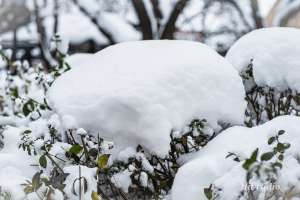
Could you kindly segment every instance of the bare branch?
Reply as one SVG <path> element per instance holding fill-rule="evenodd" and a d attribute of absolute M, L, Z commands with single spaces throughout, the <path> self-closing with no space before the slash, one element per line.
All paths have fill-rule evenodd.
<path fill-rule="evenodd" d="M 112 35 L 106 30 L 98 24 L 98 22 L 97 18 L 92 16 L 84 7 L 79 4 L 77 0 L 73 0 L 73 2 L 85 16 L 89 18 L 90 20 L 98 29 L 108 40 L 110 44 L 115 44 L 116 42 Z"/>
<path fill-rule="evenodd" d="M 46 44 L 48 43 L 47 38 L 46 32 L 45 28 L 43 24 L 43 20 L 40 15 L 39 11 L 39 7 L 37 1 L 38 0 L 34 0 L 34 6 L 35 22 L 37 27 L 37 31 L 39 36 L 39 44 L 41 52 L 41 56 L 44 62 L 45 62 L 46 68 L 48 68 L 52 66 L 52 59 L 53 61 L 49 48 L 50 47 Z"/>
<path fill-rule="evenodd" d="M 156 21 L 157 30 L 160 30 L 161 24 L 161 22 L 160 24 L 162 17 L 163 19 L 163 15 L 161 10 L 159 6 L 159 0 L 150 0 L 150 1 L 152 5 L 153 11 Z"/>
<path fill-rule="evenodd" d="M 143 1 L 141 0 L 132 0 L 132 3 L 136 13 L 139 19 L 139 25 L 140 25 L 143 37 L 144 40 L 151 39 L 153 39 L 153 33 L 151 21 L 149 17 Z"/>
<path fill-rule="evenodd" d="M 176 22 L 179 16 L 184 9 L 187 4 L 189 0 L 178 0 L 174 8 L 171 13 L 169 18 L 161 35 L 161 39 L 173 39 L 174 37 L 174 33 L 176 29 L 175 24 L 176 26 Z"/>
<path fill-rule="evenodd" d="M 262 17 L 261 19 L 260 12 L 258 4 L 258 1 L 256 0 L 250 0 L 252 12 L 252 17 L 254 21 L 255 25 L 255 28 L 262 28 L 263 26 Z"/>

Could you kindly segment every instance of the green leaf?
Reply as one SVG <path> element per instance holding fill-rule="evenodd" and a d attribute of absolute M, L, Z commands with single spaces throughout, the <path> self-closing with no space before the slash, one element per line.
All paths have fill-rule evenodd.
<path fill-rule="evenodd" d="M 14 98 L 18 98 L 19 96 L 18 88 L 16 87 L 12 88 L 11 89 L 11 94 Z"/>
<path fill-rule="evenodd" d="M 248 170 L 252 164 L 256 162 L 258 153 L 258 147 L 252 154 L 250 158 L 245 160 L 244 165 L 243 163 L 243 168 L 246 170 Z"/>
<path fill-rule="evenodd" d="M 279 160 L 282 161 L 283 161 L 284 157 L 283 153 L 282 155 L 281 153 L 278 157 Z"/>
<path fill-rule="evenodd" d="M 211 200 L 213 195 L 211 187 L 213 186 L 211 184 L 209 188 L 204 188 L 204 193 L 208 200 Z"/>
<path fill-rule="evenodd" d="M 268 144 L 271 145 L 276 139 L 276 137 L 270 137 L 268 140 Z"/>
<path fill-rule="evenodd" d="M 45 110 L 46 108 L 46 106 L 42 104 L 41 103 L 40 108 L 41 110 Z"/>
<path fill-rule="evenodd" d="M 78 144 L 74 144 L 69 150 L 69 151 L 71 154 L 75 154 L 76 155 L 80 153 L 83 148 L 82 146 Z"/>
<path fill-rule="evenodd" d="M 107 165 L 110 155 L 109 154 L 105 154 L 101 155 L 98 159 L 98 166 L 100 169 L 104 169 L 108 166 Z"/>
<path fill-rule="evenodd" d="M 23 190 L 25 194 L 29 194 L 33 192 L 34 192 L 34 188 L 32 186 L 28 185 L 23 189 Z"/>
<path fill-rule="evenodd" d="M 246 180 L 248 184 L 249 182 L 252 177 L 252 173 L 248 171 L 247 170 L 246 176 Z"/>
<path fill-rule="evenodd" d="M 93 157 L 97 157 L 98 153 L 98 150 L 95 148 L 91 148 L 88 153 L 89 155 L 89 156 Z"/>
<path fill-rule="evenodd" d="M 98 192 L 92 191 L 91 196 L 92 200 L 101 200 L 101 199 L 97 193 Z"/>
<path fill-rule="evenodd" d="M 273 164 L 274 167 L 278 167 L 278 168 L 282 169 L 282 164 L 278 162 L 277 162 Z"/>
<path fill-rule="evenodd" d="M 282 135 L 286 132 L 284 130 L 280 130 L 278 133 L 278 135 Z"/>
<path fill-rule="evenodd" d="M 27 116 L 32 112 L 33 112 L 35 107 L 34 103 L 31 99 L 27 101 L 24 105 L 22 109 L 24 115 Z"/>
<path fill-rule="evenodd" d="M 29 134 L 33 131 L 29 130 L 26 130 L 22 133 L 25 134 Z"/>
<path fill-rule="evenodd" d="M 42 167 L 45 168 L 47 167 L 47 160 L 45 155 L 43 155 L 39 158 L 39 162 Z"/>
<path fill-rule="evenodd" d="M 276 148 L 277 150 L 277 152 L 282 152 L 280 153 L 284 152 L 285 148 L 284 144 L 282 143 L 278 143 Z"/>
<path fill-rule="evenodd" d="M 51 111 L 52 110 L 48 104 L 45 98 L 44 98 L 43 102 L 44 100 L 44 107 L 45 105 L 47 109 Z"/>
<path fill-rule="evenodd" d="M 290 148 L 291 145 L 288 143 L 284 143 L 284 148 L 285 150 L 289 148 Z"/>
<path fill-rule="evenodd" d="M 42 172 L 38 172 L 33 176 L 32 181 L 32 186 L 34 190 L 36 190 L 40 188 L 42 184 L 40 181 L 40 176 Z"/>
<path fill-rule="evenodd" d="M 258 147 L 252 154 L 250 158 L 250 160 L 255 161 L 256 161 L 258 153 L 258 149 L 259 151 Z"/>
<path fill-rule="evenodd" d="M 267 161 L 271 159 L 272 159 L 275 154 L 274 152 L 268 152 L 263 154 L 262 153 L 261 160 L 263 161 Z"/>

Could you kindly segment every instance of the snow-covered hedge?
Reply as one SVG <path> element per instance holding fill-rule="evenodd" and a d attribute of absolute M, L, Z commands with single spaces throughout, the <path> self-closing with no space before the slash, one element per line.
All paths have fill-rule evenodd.
<path fill-rule="evenodd" d="M 14 70 L 14 74 L 2 74 L 3 87 L 0 94 L 5 98 L 2 104 L 3 144 L 3 154 L 10 145 L 21 148 L 8 159 L 9 166 L 3 165 L 3 171 L 8 167 L 20 177 L 13 182 L 1 183 L 0 195 L 12 194 L 14 198 L 24 198 L 33 199 L 45 196 L 58 199 L 79 197 L 88 198 L 92 195 L 100 195 L 106 199 L 124 195 L 130 198 L 141 195 L 149 197 L 158 196 L 163 197 L 171 188 L 175 174 L 180 166 L 179 157 L 184 154 L 197 151 L 207 144 L 221 129 L 233 124 L 242 124 L 245 105 L 242 81 L 233 67 L 213 50 L 199 43 L 176 41 L 151 41 L 126 43 L 111 47 L 95 55 L 75 55 L 65 59 L 65 55 L 57 47 L 57 67 L 49 74 L 38 68 L 28 68 L 27 63 L 9 63 Z M 19 154 L 32 156 L 27 163 L 15 159 Z M 10 132 L 15 142 L 9 145 L 7 136 Z M 24 165 L 29 169 L 24 173 L 18 170 Z M 70 65 L 75 67 L 68 72 Z M 9 177 L 6 172 L 2 178 Z M 233 93 L 228 99 L 228 92 Z"/>
<path fill-rule="evenodd" d="M 258 86 L 268 86 L 282 91 L 288 89 L 299 90 L 300 86 L 299 72 L 300 70 L 300 61 L 298 57 L 300 50 L 300 30 L 293 28 L 277 28 L 269 28 L 259 29 L 251 32 L 239 39 L 229 50 L 226 57 L 240 73 L 245 71 L 251 62 L 253 65 L 253 75 L 255 82 Z"/>
<path fill-rule="evenodd" d="M 299 39 L 290 40 L 299 35 L 299 31 L 292 29 L 271 29 L 254 31 L 233 45 L 227 56 L 228 61 L 206 46 L 200 43 L 180 41 L 154 41 L 132 42 L 112 46 L 94 55 L 74 55 L 67 58 L 57 39 L 55 52 L 57 66 L 45 73 L 41 65 L 31 66 L 26 62 L 10 62 L 8 51 L 0 51 L 12 73 L 8 73 L 4 70 L 0 72 L 0 199 L 30 200 L 35 199 L 90 199 L 94 200 L 105 199 L 190 199 L 263 199 L 299 197 L 299 165 L 300 119 L 295 116 L 274 117 L 285 114 L 298 115 L 298 65 Z M 263 124 L 256 127 L 251 127 L 257 124 Z M 273 45 L 275 39 L 277 45 Z"/>
<path fill-rule="evenodd" d="M 246 121 L 248 126 L 263 123 L 277 116 L 289 114 L 295 115 L 299 115 L 299 107 L 300 103 L 299 99 L 300 83 L 300 61 L 299 57 L 300 47 L 300 30 L 293 28 L 265 28 L 250 32 L 237 41 L 229 50 L 226 57 L 239 72 L 243 79 L 246 91 L 246 99 L 248 103 L 247 117 Z"/>
<path fill-rule="evenodd" d="M 218 189 L 218 197 L 211 199 L 239 199 L 243 194 L 241 193 L 247 186 L 246 178 L 247 172 L 241 165 L 245 162 L 246 158 L 250 157 L 253 151 L 258 147 L 259 153 L 258 158 L 265 152 L 271 152 L 275 145 L 268 145 L 268 141 L 280 131 L 285 130 L 284 134 L 279 137 L 282 144 L 287 143 L 291 146 L 284 153 L 283 169 L 278 168 L 278 173 L 276 181 L 272 183 L 276 186 L 280 188 L 282 193 L 299 194 L 300 176 L 299 152 L 300 136 L 300 118 L 291 116 L 281 116 L 260 126 L 249 128 L 239 126 L 230 128 L 221 133 L 212 141 L 194 156 L 195 158 L 180 168 L 176 176 L 172 190 L 172 200 L 176 200 L 187 199 L 192 200 L 207 199 L 203 189 L 209 188 L 210 184 L 214 184 Z M 253 188 L 263 190 L 265 186 L 265 193 L 268 189 L 269 185 L 263 185 L 256 182 L 251 182 Z M 267 171 L 262 171 L 264 177 Z M 234 157 L 239 159 L 238 163 Z M 256 199 L 265 199 L 261 198 L 253 198 Z"/>
<path fill-rule="evenodd" d="M 130 146 L 135 148 L 137 145 L 141 145 L 149 151 L 158 155 L 163 156 L 169 152 L 170 134 L 172 130 L 180 131 L 194 119 L 206 119 L 215 130 L 220 130 L 223 124 L 242 124 L 245 107 L 243 84 L 238 74 L 228 62 L 208 47 L 200 43 L 177 41 L 144 41 L 124 43 L 109 47 L 91 57 L 63 75 L 55 81 L 49 92 L 49 97 L 54 109 L 62 116 L 72 116 L 77 126 L 82 127 L 96 135 L 100 133 L 101 137 L 114 141 L 116 148 L 120 150 Z"/>

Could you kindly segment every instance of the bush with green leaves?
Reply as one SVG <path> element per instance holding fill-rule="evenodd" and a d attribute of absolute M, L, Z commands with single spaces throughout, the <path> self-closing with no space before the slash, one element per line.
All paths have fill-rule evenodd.
<path fill-rule="evenodd" d="M 235 179 L 245 178 L 238 181 L 241 187 L 236 191 L 226 192 L 226 190 L 230 190 L 229 184 L 222 182 L 213 183 L 209 187 L 204 189 L 207 199 L 219 200 L 220 199 L 228 199 L 225 193 L 230 193 L 232 199 L 242 200 L 282 200 L 300 197 L 300 193 L 295 193 L 294 190 L 298 185 L 288 185 L 288 189 L 282 187 L 282 179 L 287 178 L 283 176 L 287 171 L 291 170 L 285 157 L 285 152 L 289 149 L 291 145 L 280 140 L 280 136 L 286 133 L 284 130 L 280 130 L 277 134 L 269 138 L 267 143 L 272 147 L 271 151 L 261 152 L 257 147 L 248 158 L 244 158 L 237 154 L 232 152 L 228 153 L 227 159 L 232 159 L 238 163 L 238 165 L 231 173 L 237 174 L 241 177 L 231 177 Z M 283 173 L 282 170 L 286 170 Z"/>
<path fill-rule="evenodd" d="M 205 119 L 195 119 L 181 131 L 173 130 L 170 134 L 171 139 L 169 154 L 163 158 L 149 152 L 141 146 L 131 148 L 131 153 L 121 160 L 119 156 L 113 158 L 113 142 L 107 141 L 101 138 L 101 133 L 96 137 L 80 128 L 66 128 L 59 116 L 48 104 L 46 93 L 55 79 L 71 68 L 65 60 L 66 55 L 56 50 L 57 66 L 47 71 L 40 65 L 29 67 L 27 62 L 13 63 L 3 54 L 5 60 L 9 61 L 7 65 L 15 65 L 14 73 L 5 73 L 5 85 L 1 94 L 2 98 L 1 105 L 1 115 L 10 122 L 2 125 L 3 129 L 8 125 L 22 128 L 18 144 L 19 148 L 24 151 L 30 156 L 36 158 L 36 172 L 33 177 L 22 184 L 27 199 L 91 199 L 134 199 L 147 198 L 160 199 L 167 195 L 171 189 L 176 172 L 182 163 L 179 161 L 182 155 L 195 152 L 199 150 L 215 137 L 216 133 Z M 123 185 L 121 181 L 128 181 L 127 188 Z M 59 38 L 55 38 L 55 44 L 59 42 Z M 94 175 L 90 176 L 89 171 L 93 171 Z M 71 184 L 71 189 L 67 186 Z"/>
<path fill-rule="evenodd" d="M 12 194 L 11 193 L 6 191 L 2 191 L 1 186 L 0 188 L 0 200 L 12 200 L 13 198 L 12 199 Z"/>
<path fill-rule="evenodd" d="M 285 115 L 293 115 L 300 116 L 300 94 L 298 91 L 287 89 L 283 91 L 267 86 L 259 86 L 255 83 L 255 79 L 253 73 L 252 61 L 245 70 L 241 74 L 244 84 L 246 92 L 246 101 L 248 102 L 248 106 L 245 115 L 245 125 L 249 127 L 261 124 L 274 118 L 278 116 Z"/>
<path fill-rule="evenodd" d="M 59 177 L 67 177 L 64 168 L 68 166 L 86 166 L 92 169 L 96 169 L 96 177 L 93 181 L 97 183 L 97 188 L 96 192 L 104 199 L 117 198 L 124 196 L 128 199 L 138 199 L 143 197 L 160 199 L 169 192 L 172 186 L 175 175 L 181 164 L 177 162 L 181 155 L 197 151 L 207 144 L 215 135 L 213 131 L 205 120 L 193 120 L 184 133 L 178 133 L 172 132 L 169 155 L 163 158 L 152 154 L 144 150 L 142 146 L 138 146 L 124 159 L 115 158 L 113 161 L 110 157 L 113 144 L 102 139 L 100 133 L 97 138 L 81 129 L 70 129 L 64 132 L 48 125 L 48 131 L 39 137 L 35 137 L 30 129 L 25 130 L 22 135 L 19 147 L 25 151 L 31 156 L 37 156 L 39 161 L 40 170 L 39 177 L 43 176 L 47 179 L 41 179 L 40 184 L 47 188 L 48 194 L 56 190 L 60 191 L 67 196 L 64 185 L 65 178 L 56 178 Z M 128 180 L 130 183 L 126 189 L 120 184 L 124 179 Z M 116 181 L 124 172 L 128 176 Z M 31 188 L 32 184 L 29 182 L 23 186 Z M 29 194 L 34 190 L 25 189 L 24 191 Z M 65 141 L 62 140 L 62 134 L 65 134 Z M 64 148 L 57 152 L 59 146 Z"/>

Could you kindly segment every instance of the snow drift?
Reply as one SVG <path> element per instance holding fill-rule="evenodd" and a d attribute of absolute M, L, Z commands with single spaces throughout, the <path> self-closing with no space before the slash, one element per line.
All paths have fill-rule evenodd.
<path fill-rule="evenodd" d="M 204 118 L 216 129 L 220 128 L 217 124 L 222 122 L 234 124 L 242 123 L 246 104 L 244 100 L 244 91 L 242 81 L 237 72 L 227 61 L 210 48 L 200 43 L 181 41 L 142 41 L 123 43 L 109 47 L 92 56 L 58 78 L 50 89 L 48 95 L 54 108 L 61 116 L 72 116 L 79 126 L 97 135 L 114 141 L 116 147 L 123 148 L 130 146 L 136 147 L 139 143 L 150 151 L 164 156 L 169 150 L 170 134 L 171 129 L 180 129 L 195 118 Z"/>
<path fill-rule="evenodd" d="M 300 50 L 300 30 L 293 28 L 280 28 L 266 28 L 253 31 L 244 36 L 240 39 L 231 47 L 226 56 L 226 57 L 240 73 L 252 62 L 253 64 L 253 70 L 255 82 L 260 86 L 269 86 L 281 90 L 289 89 L 300 90 L 300 62 L 299 58 Z"/>
<path fill-rule="evenodd" d="M 279 183 L 281 189 L 285 189 L 297 180 L 297 185 L 299 185 L 300 172 L 299 174 L 300 164 L 296 161 L 299 157 L 300 139 L 300 118 L 292 116 L 281 116 L 270 121 L 260 126 L 252 128 L 240 127 L 238 126 L 230 128 L 220 134 L 206 146 L 198 152 L 195 159 L 182 166 L 176 175 L 172 190 L 172 200 L 179 200 L 186 199 L 193 200 L 206 199 L 203 190 L 216 181 L 224 183 L 225 187 L 230 190 L 225 191 L 229 197 L 224 193 L 225 197 L 221 199 L 236 199 L 239 194 L 240 190 L 245 182 L 245 171 L 237 171 L 235 167 L 239 166 L 241 164 L 229 158 L 225 159 L 229 152 L 237 153 L 245 158 L 250 156 L 253 151 L 257 148 L 262 152 L 270 151 L 273 148 L 267 144 L 268 139 L 280 130 L 286 130 L 285 134 L 281 136 L 280 141 L 291 143 L 291 148 L 284 154 L 287 161 L 279 176 L 280 178 Z"/>

